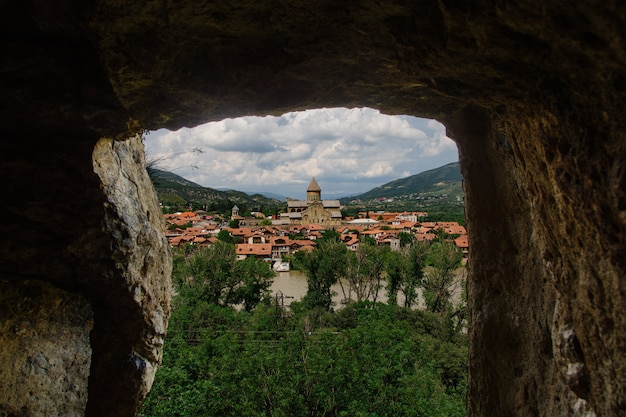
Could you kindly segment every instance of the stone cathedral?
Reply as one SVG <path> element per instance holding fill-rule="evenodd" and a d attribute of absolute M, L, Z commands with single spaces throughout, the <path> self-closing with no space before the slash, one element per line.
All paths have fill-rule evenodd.
<path fill-rule="evenodd" d="M 305 226 L 311 224 L 317 224 L 323 227 L 340 226 L 342 218 L 339 200 L 321 200 L 321 188 L 313 176 L 307 190 L 306 200 L 297 200 L 287 199 L 287 213 L 281 213 L 281 220 L 286 221 L 291 225 L 300 225 Z"/>

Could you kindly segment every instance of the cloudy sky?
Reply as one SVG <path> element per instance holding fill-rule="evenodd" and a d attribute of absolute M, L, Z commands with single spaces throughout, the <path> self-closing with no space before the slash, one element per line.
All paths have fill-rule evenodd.
<path fill-rule="evenodd" d="M 406 116 L 388 116 L 370 108 L 331 108 L 288 113 L 278 117 L 243 117 L 204 124 L 191 129 L 185 128 L 175 131 L 161 130 L 149 133 L 145 140 L 148 160 L 157 160 L 157 167 L 169 171 L 204 186 L 221 189 L 226 188 L 249 192 L 269 192 L 304 200 L 308 184 L 314 175 L 322 190 L 322 198 L 327 199 L 359 194 L 396 179 L 406 177 L 459 160 L 455 143 L 445 135 L 445 128 L 437 121 Z"/>

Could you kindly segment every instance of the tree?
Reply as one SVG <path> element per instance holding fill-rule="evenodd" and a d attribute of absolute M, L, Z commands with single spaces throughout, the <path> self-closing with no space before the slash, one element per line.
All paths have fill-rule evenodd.
<path fill-rule="evenodd" d="M 365 245 L 373 246 L 377 245 L 377 242 L 375 238 L 371 236 L 366 235 L 361 238 L 361 243 Z"/>
<path fill-rule="evenodd" d="M 404 296 L 404 307 L 412 307 L 417 301 L 419 288 L 422 283 L 424 272 L 423 272 L 428 251 L 428 243 L 417 241 L 408 246 L 402 247 L 397 251 L 393 251 L 388 254 L 385 269 L 388 275 L 387 282 L 387 291 L 390 305 L 397 303 L 397 296 L 398 292 L 402 292 Z"/>
<path fill-rule="evenodd" d="M 188 260 L 188 278 L 186 281 L 186 286 L 181 289 L 182 294 L 192 296 L 191 298 L 199 298 L 207 302 L 218 305 L 225 305 L 229 297 L 229 293 L 233 291 L 237 283 L 235 271 L 236 256 L 235 253 L 235 246 L 229 243 L 218 241 L 212 246 L 199 248 Z"/>
<path fill-rule="evenodd" d="M 269 289 L 272 283 L 272 278 L 275 274 L 268 263 L 260 261 L 252 257 L 249 257 L 244 260 L 237 262 L 235 272 L 240 281 L 231 296 L 230 300 L 228 300 L 229 304 L 243 304 L 244 310 L 249 312 L 257 306 L 261 301 L 270 299 L 270 293 Z"/>
<path fill-rule="evenodd" d="M 385 266 L 384 266 L 387 277 L 387 284 L 386 288 L 389 305 L 397 305 L 397 295 L 403 280 L 406 274 L 407 268 L 406 264 L 407 260 L 406 251 L 399 250 L 397 251 L 390 251 L 385 258 Z"/>
<path fill-rule="evenodd" d="M 407 246 L 415 242 L 415 237 L 413 234 L 405 232 L 401 232 L 397 234 L 400 241 L 400 246 Z"/>
<path fill-rule="evenodd" d="M 455 339 L 442 338 L 415 324 L 425 318 L 442 323 L 442 317 L 433 313 L 374 303 L 352 303 L 336 313 L 324 313 L 333 328 L 323 325 L 310 334 L 299 329 L 302 317 L 288 318 L 281 333 L 276 331 L 275 308 L 260 306 L 250 314 L 212 306 L 201 306 L 182 317 L 178 309 L 171 317 L 163 363 L 158 372 L 152 389 L 139 415 L 143 417 L 188 416 L 283 416 L 306 417 L 339 416 L 399 416 L 461 417 L 465 415 L 466 371 L 467 346 L 462 335 Z M 202 326 L 210 326 L 220 331 L 205 328 L 190 337 L 187 328 L 178 326 L 180 319 L 190 323 L 195 319 Z"/>
<path fill-rule="evenodd" d="M 453 244 L 446 242 L 436 242 L 431 245 L 429 252 L 429 259 L 433 268 L 429 269 L 423 281 L 424 295 L 427 307 L 431 311 L 441 313 L 447 312 L 451 306 L 451 298 L 452 294 L 459 284 L 459 280 L 456 280 L 455 271 L 458 267 L 462 259 L 462 253 L 460 249 Z"/>
<path fill-rule="evenodd" d="M 361 244 L 355 253 L 348 252 L 346 278 L 349 284 L 349 294 L 347 298 L 354 292 L 357 302 L 368 300 L 376 301 L 381 284 L 382 274 L 384 266 L 385 255 L 389 248 L 375 245 Z"/>
<path fill-rule="evenodd" d="M 408 257 L 408 273 L 402 284 L 401 289 L 405 296 L 405 307 L 410 307 L 416 303 L 418 295 L 417 292 L 424 275 L 424 269 L 426 262 L 429 247 L 429 243 L 423 241 L 419 241 L 409 246 Z"/>
<path fill-rule="evenodd" d="M 341 241 L 341 234 L 337 232 L 337 231 L 333 229 L 328 229 L 330 230 L 325 230 L 322 235 L 322 240 L 325 241 L 333 242 L 337 242 Z"/>
<path fill-rule="evenodd" d="M 229 231 L 225 229 L 223 229 L 218 232 L 217 239 L 223 242 L 228 243 L 233 243 L 233 238 Z"/>
<path fill-rule="evenodd" d="M 320 308 L 330 310 L 332 303 L 332 295 L 331 288 L 339 279 L 345 275 L 346 266 L 347 248 L 343 242 L 339 241 L 322 239 L 312 252 L 308 253 L 301 259 L 302 265 L 306 271 L 308 288 L 306 296 L 303 299 L 303 303 L 307 309 Z"/>
<path fill-rule="evenodd" d="M 236 261 L 235 245 L 219 241 L 211 246 L 197 249 L 190 257 L 182 261 L 180 257 L 175 257 L 175 282 L 179 283 L 178 287 L 181 296 L 177 298 L 177 303 L 192 305 L 201 302 L 222 306 L 242 304 L 245 311 L 251 311 L 262 301 L 269 298 L 269 290 L 274 274 L 269 265 L 254 258 L 248 258 L 242 261 Z"/>

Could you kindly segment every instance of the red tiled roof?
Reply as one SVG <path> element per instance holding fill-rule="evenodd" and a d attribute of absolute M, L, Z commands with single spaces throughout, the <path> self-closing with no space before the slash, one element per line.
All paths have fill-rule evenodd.
<path fill-rule="evenodd" d="M 433 234 L 429 233 L 416 233 L 415 236 L 418 241 L 431 241 L 435 239 L 437 237 Z"/>
<path fill-rule="evenodd" d="M 273 246 L 284 245 L 289 245 L 291 244 L 291 240 L 287 237 L 281 236 L 271 236 L 269 240 L 270 240 L 270 242 Z M 280 243 L 281 240 L 284 243 Z"/>
<path fill-rule="evenodd" d="M 175 237 L 169 238 L 168 241 L 171 246 L 177 246 L 183 243 L 192 241 L 194 237 L 188 236 L 177 236 Z"/>
<path fill-rule="evenodd" d="M 263 256 L 267 256 L 267 257 L 271 256 L 272 250 L 271 252 L 272 244 L 237 244 L 236 249 L 236 255 L 248 255 Z"/>
<path fill-rule="evenodd" d="M 360 234 L 365 235 L 375 235 L 383 232 L 382 230 L 377 228 L 378 229 L 365 230 L 360 233 Z"/>
<path fill-rule="evenodd" d="M 291 242 L 291 246 L 297 246 L 301 247 L 308 246 L 312 247 L 316 246 L 316 242 L 315 242 L 311 240 L 306 239 L 302 240 L 292 240 Z"/>
<path fill-rule="evenodd" d="M 199 235 L 206 234 L 209 232 L 207 231 L 201 227 L 190 227 L 192 228 L 187 228 L 184 232 L 189 235 Z"/>
<path fill-rule="evenodd" d="M 232 236 L 240 236 L 242 237 L 247 235 L 252 234 L 252 230 L 249 228 L 245 228 L 239 227 L 241 228 L 230 228 L 226 229 L 231 233 Z"/>
<path fill-rule="evenodd" d="M 369 218 L 375 220 L 377 220 L 382 217 L 383 221 L 390 221 L 394 219 L 397 215 L 397 213 L 388 213 L 390 212 L 378 213 L 370 212 L 369 214 Z"/>
<path fill-rule="evenodd" d="M 308 225 L 303 227 L 303 229 L 306 229 L 310 231 L 323 231 L 326 229 L 318 224 L 310 224 Z"/>
<path fill-rule="evenodd" d="M 437 223 L 435 222 L 421 222 L 421 225 L 422 227 L 431 228 L 431 229 L 436 227 L 437 225 Z"/>
<path fill-rule="evenodd" d="M 456 234 L 465 235 L 467 234 L 466 228 L 463 226 L 456 224 L 457 225 L 447 226 L 445 229 L 446 233 L 452 234 Z"/>
<path fill-rule="evenodd" d="M 462 235 L 454 240 L 455 245 L 459 247 L 460 248 L 467 248 L 469 247 L 469 243 L 468 236 L 466 235 Z"/>
<path fill-rule="evenodd" d="M 297 249 L 300 251 L 305 251 L 310 252 L 314 250 L 314 246 L 301 246 Z"/>

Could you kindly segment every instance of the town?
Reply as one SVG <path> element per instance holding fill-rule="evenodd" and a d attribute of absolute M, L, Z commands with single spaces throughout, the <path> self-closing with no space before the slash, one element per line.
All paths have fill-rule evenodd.
<path fill-rule="evenodd" d="M 316 240 L 322 237 L 325 231 L 332 230 L 340 234 L 342 240 L 350 250 L 356 251 L 361 243 L 368 239 L 378 245 L 387 245 L 393 250 L 400 248 L 403 239 L 431 242 L 438 239 L 450 241 L 462 250 L 464 260 L 467 260 L 469 245 L 466 228 L 457 222 L 444 221 L 438 222 L 419 220 L 428 217 L 428 212 L 361 212 L 354 218 L 342 218 L 338 200 L 322 200 L 320 188 L 314 177 L 307 189 L 307 200 L 287 200 L 287 209 L 278 215 L 266 217 L 262 212 L 252 212 L 245 216 L 241 215 L 237 205 L 232 208 L 230 218 L 201 211 L 192 211 L 164 214 L 167 227 L 166 237 L 173 248 L 186 245 L 209 246 L 220 240 L 227 240 L 236 244 L 237 260 L 253 257 L 271 262 L 277 270 L 288 267 L 284 261 L 299 251 L 311 251 L 316 245 Z"/>

